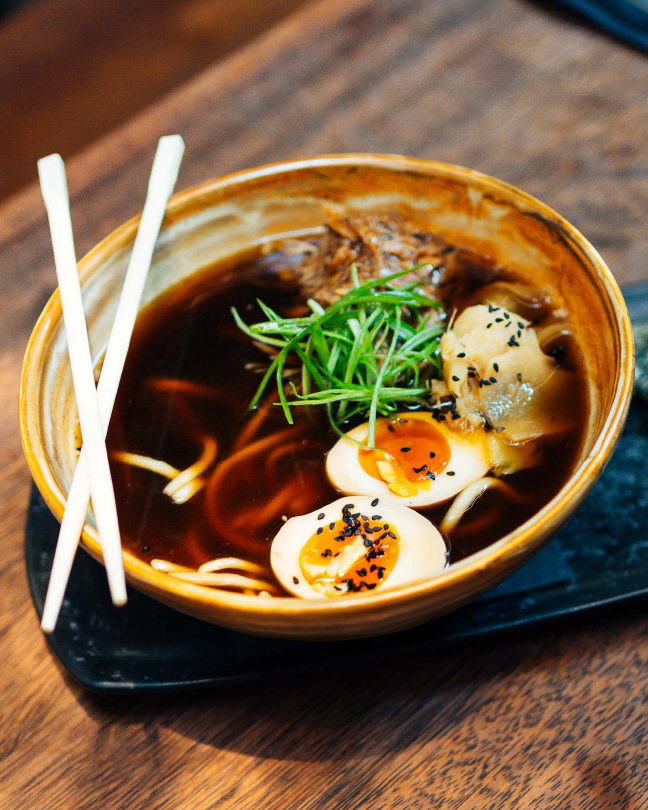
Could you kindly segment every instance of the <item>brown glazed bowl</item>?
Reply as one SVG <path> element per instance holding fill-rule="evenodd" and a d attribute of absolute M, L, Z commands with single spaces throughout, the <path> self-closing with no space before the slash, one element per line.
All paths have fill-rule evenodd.
<path fill-rule="evenodd" d="M 317 157 L 264 166 L 203 183 L 172 197 L 147 284 L 143 307 L 168 288 L 210 264 L 282 234 L 323 225 L 325 204 L 338 204 L 366 211 L 398 210 L 450 242 L 476 250 L 519 272 L 550 292 L 555 304 L 568 310 L 582 353 L 590 391 L 585 438 L 576 469 L 566 484 L 547 505 L 517 529 L 433 579 L 392 590 L 349 596 L 336 600 L 265 599 L 185 583 L 155 570 L 129 553 L 124 554 L 128 583 L 162 602 L 201 619 L 251 633 L 305 639 L 338 639 L 387 633 L 410 627 L 452 610 L 498 583 L 527 560 L 577 507 L 599 476 L 620 434 L 629 405 L 633 379 L 633 346 L 629 317 L 615 279 L 595 249 L 572 225 L 540 201 L 501 181 L 461 167 L 397 156 L 353 154 Z M 25 355 L 20 398 L 20 421 L 24 451 L 36 484 L 56 519 L 61 519 L 75 460 L 76 417 L 58 291 L 47 304 L 34 329 Z M 94 356 L 102 357 L 138 220 L 134 218 L 109 235 L 79 263 Z M 82 539 L 83 547 L 98 560 L 102 557 L 91 514 Z"/>

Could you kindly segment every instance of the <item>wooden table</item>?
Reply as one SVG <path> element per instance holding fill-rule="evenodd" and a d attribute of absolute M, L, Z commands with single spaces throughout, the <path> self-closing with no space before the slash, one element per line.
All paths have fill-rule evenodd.
<path fill-rule="evenodd" d="M 258 36 L 306 0 L 122 0 L 41 0 L 23 4 L 15 13 L 0 19 L 0 149 L 2 168 L 0 175 L 0 201 L 35 180 L 35 161 L 46 152 L 59 151 L 65 158 L 90 144 L 211 63 Z"/>
<path fill-rule="evenodd" d="M 2 512 L 1 625 L 2 639 L 2 807 L 45 808 L 401 808 L 622 809 L 648 807 L 645 692 L 648 657 L 645 611 L 638 606 L 537 632 L 372 666 L 222 691 L 129 698 L 89 696 L 70 681 L 48 653 L 28 596 L 22 558 L 23 520 L 30 483 L 19 446 L 16 419 L 17 380 L 27 336 L 55 281 L 48 236 L 38 191 L 32 187 L 0 208 L 0 384 Z M 71 165 L 71 185 L 79 248 L 85 250 L 140 206 L 156 137 L 163 132 L 181 131 L 189 147 L 180 185 L 260 162 L 320 152 L 391 151 L 463 163 L 517 183 L 559 209 L 593 240 L 624 284 L 648 277 L 648 64 L 645 57 L 540 6 L 520 0 L 325 0 L 306 7 L 245 49 L 212 68 L 80 156 Z"/>

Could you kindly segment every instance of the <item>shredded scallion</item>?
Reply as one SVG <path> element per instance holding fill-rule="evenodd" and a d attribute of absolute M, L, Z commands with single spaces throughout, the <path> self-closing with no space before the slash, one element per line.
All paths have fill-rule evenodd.
<path fill-rule="evenodd" d="M 440 304 L 420 291 L 420 282 L 398 286 L 392 283 L 416 269 L 401 271 L 382 278 L 359 282 L 357 274 L 352 267 L 353 287 L 326 309 L 314 300 L 307 301 L 311 314 L 304 317 L 284 318 L 261 301 L 257 303 L 268 320 L 250 325 L 246 324 L 234 308 L 232 313 L 239 328 L 254 340 L 274 348 L 276 353 L 263 377 L 250 406 L 256 406 L 273 379 L 277 389 L 279 401 L 288 422 L 293 423 L 291 408 L 298 406 L 325 406 L 332 428 L 342 435 L 344 424 L 357 417 L 366 417 L 369 423 L 368 447 L 374 447 L 376 417 L 392 415 L 404 406 L 424 405 L 431 378 L 440 376 L 440 337 L 446 327 L 435 312 Z M 290 382 L 291 398 L 287 396 L 285 376 L 286 363 L 295 359 L 301 364 L 300 389 Z"/>

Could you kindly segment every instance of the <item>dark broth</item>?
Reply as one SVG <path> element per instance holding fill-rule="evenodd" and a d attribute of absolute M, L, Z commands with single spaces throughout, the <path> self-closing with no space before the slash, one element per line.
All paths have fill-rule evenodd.
<path fill-rule="evenodd" d="M 247 406 L 259 382 L 263 355 L 235 325 L 229 309 L 235 305 L 248 322 L 263 319 L 255 299 L 260 298 L 283 314 L 296 314 L 303 306 L 296 286 L 284 269 L 292 260 L 276 255 L 249 257 L 235 265 L 216 267 L 168 292 L 150 306 L 139 318 L 108 434 L 109 452 L 126 451 L 161 459 L 182 470 L 194 462 L 201 452 L 201 436 L 212 436 L 218 441 L 218 462 L 225 461 L 252 418 Z M 238 556 L 267 565 L 270 542 L 286 517 L 309 512 L 340 496 L 326 480 L 324 458 L 337 439 L 320 412 L 295 409 L 300 421 L 289 428 L 280 409 L 269 406 L 270 414 L 247 447 L 281 431 L 280 441 L 257 445 L 260 451 L 226 467 L 224 473 L 185 504 L 177 505 L 161 492 L 166 480 L 155 474 L 113 460 L 112 468 L 124 545 L 141 559 L 161 558 L 192 567 L 219 556 Z M 581 428 L 556 439 L 544 439 L 540 465 L 505 478 L 525 499 L 513 505 L 499 490 L 490 490 L 473 506 L 450 536 L 453 563 L 489 545 L 536 513 L 563 486 L 573 467 L 581 439 Z M 455 255 L 454 279 L 440 286 L 450 309 L 478 300 L 480 286 L 491 281 L 512 279 L 473 255 Z M 573 404 L 585 422 L 585 386 L 578 370 L 575 347 L 563 341 L 554 352 L 559 362 L 574 371 Z M 437 526 L 448 507 L 446 503 L 425 513 Z M 202 387 L 192 391 L 161 380 L 183 380 Z M 541 323 L 552 317 L 549 307 L 537 311 L 535 321 Z"/>

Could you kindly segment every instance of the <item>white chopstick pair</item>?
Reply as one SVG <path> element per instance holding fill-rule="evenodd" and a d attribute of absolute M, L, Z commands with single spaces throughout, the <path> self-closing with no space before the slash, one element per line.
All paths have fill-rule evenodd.
<path fill-rule="evenodd" d="M 38 161 L 39 180 L 48 215 L 83 445 L 71 486 L 60 531 L 41 622 L 42 629 L 48 633 L 54 630 L 86 515 L 89 499 L 92 499 L 112 600 L 117 606 L 127 602 L 121 545 L 114 493 L 109 469 L 105 438 L 154 248 L 170 196 L 176 181 L 184 150 L 184 140 L 177 134 L 160 138 L 152 169 L 145 204 L 123 285 L 98 384 L 95 389 L 92 363 L 75 253 L 65 170 L 61 155 L 53 154 Z"/>

